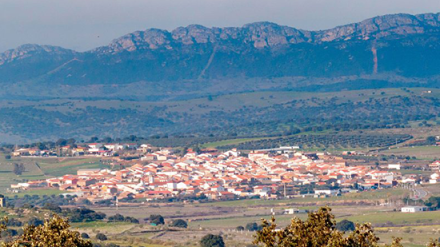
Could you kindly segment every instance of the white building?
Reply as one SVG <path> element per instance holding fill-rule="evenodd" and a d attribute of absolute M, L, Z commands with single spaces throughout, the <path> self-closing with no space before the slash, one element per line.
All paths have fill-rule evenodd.
<path fill-rule="evenodd" d="M 288 214 L 290 215 L 295 214 L 300 212 L 299 209 L 295 208 L 287 208 L 289 209 L 284 209 L 284 214 Z"/>
<path fill-rule="evenodd" d="M 401 169 L 401 164 L 388 164 L 388 169 L 392 169 L 399 170 Z"/>
<path fill-rule="evenodd" d="M 426 207 L 422 206 L 406 206 L 408 207 L 403 207 L 401 208 L 401 212 L 406 213 L 410 213 L 421 212 L 426 210 Z"/>
<path fill-rule="evenodd" d="M 321 189 L 323 190 L 315 190 L 315 195 L 326 195 L 333 196 L 338 194 L 339 192 L 339 190 Z"/>
<path fill-rule="evenodd" d="M 431 184 L 435 184 L 439 182 L 440 180 L 440 174 L 438 173 L 433 173 L 430 177 L 429 183 Z"/>

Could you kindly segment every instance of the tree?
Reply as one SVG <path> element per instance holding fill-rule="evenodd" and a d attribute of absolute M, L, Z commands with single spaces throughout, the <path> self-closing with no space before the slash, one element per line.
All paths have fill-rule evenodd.
<path fill-rule="evenodd" d="M 162 226 L 165 222 L 164 223 L 164 218 L 160 215 L 150 215 L 150 223 L 158 225 L 162 224 Z"/>
<path fill-rule="evenodd" d="M 13 171 L 15 175 L 22 175 L 22 174 L 25 170 L 24 166 L 25 165 L 21 164 L 14 163 L 14 166 Z"/>
<path fill-rule="evenodd" d="M 46 203 L 43 207 L 43 209 L 51 210 L 52 211 L 56 213 L 61 213 L 62 211 L 62 209 L 56 204 L 52 203 L 48 202 L 50 203 Z"/>
<path fill-rule="evenodd" d="M 67 140 L 65 139 L 61 139 L 63 138 L 59 139 L 58 139 L 55 144 L 57 146 L 65 146 L 67 144 Z"/>
<path fill-rule="evenodd" d="M 188 225 L 186 221 L 181 219 L 177 219 L 177 220 L 172 221 L 171 225 L 172 227 L 187 228 L 188 226 Z"/>
<path fill-rule="evenodd" d="M 242 226 L 237 226 L 236 229 L 238 231 L 243 231 L 246 229 Z"/>
<path fill-rule="evenodd" d="M 247 229 L 245 230 L 251 231 L 255 231 L 260 230 L 260 226 L 258 226 L 258 224 L 254 222 L 252 223 L 248 223 L 245 228 Z"/>
<path fill-rule="evenodd" d="M 73 222 L 88 222 L 92 221 L 101 220 L 105 218 L 106 216 L 104 213 L 96 212 L 90 209 L 86 208 L 76 208 L 72 209 L 63 209 L 63 214 L 64 214 L 69 217 L 69 219 Z"/>
<path fill-rule="evenodd" d="M 201 152 L 201 150 L 199 146 L 198 145 L 194 147 L 193 150 L 195 153 L 200 154 Z"/>
<path fill-rule="evenodd" d="M 354 223 L 348 220 L 343 220 L 339 222 L 336 225 L 337 230 L 346 232 L 350 231 L 354 231 L 356 227 Z"/>
<path fill-rule="evenodd" d="M 225 245 L 222 236 L 218 235 L 208 234 L 203 237 L 200 242 L 201 246 L 202 247 L 224 247 Z"/>
<path fill-rule="evenodd" d="M 425 205 L 431 207 L 435 208 L 439 208 L 440 206 L 440 197 L 435 197 L 431 196 L 425 203 Z"/>
<path fill-rule="evenodd" d="M 108 239 L 106 235 L 102 233 L 97 233 L 96 235 L 96 239 L 100 240 L 101 241 L 106 241 Z"/>
<path fill-rule="evenodd" d="M 43 225 L 44 223 L 44 221 L 40 219 L 33 217 L 29 219 L 27 223 L 29 224 L 27 225 L 38 226 Z"/>
<path fill-rule="evenodd" d="M 116 214 L 116 215 L 108 217 L 108 221 L 116 222 L 120 221 L 118 222 L 121 222 L 125 220 L 125 217 L 124 216 L 120 214 Z"/>
<path fill-rule="evenodd" d="M 100 139 L 99 138 L 95 136 L 96 137 L 91 137 L 89 141 L 87 142 L 92 143 L 96 142 Z"/>
<path fill-rule="evenodd" d="M 367 223 L 361 225 L 357 224 L 355 230 L 346 236 L 335 227 L 336 223 L 329 207 L 324 207 L 315 212 L 309 213 L 307 221 L 303 221 L 297 218 L 292 219 L 291 224 L 285 228 L 278 231 L 274 216 L 271 221 L 263 220 L 262 229 L 258 231 L 254 239 L 254 244 L 261 244 L 266 247 L 309 246 L 349 247 L 376 247 L 380 246 L 378 243 L 379 239 L 374 233 L 371 224 Z M 402 247 L 400 238 L 395 238 L 391 244 L 385 246 L 392 247 Z M 431 247 L 437 246 L 435 242 L 431 241 Z"/>
<path fill-rule="evenodd" d="M 44 143 L 38 142 L 37 144 L 36 142 L 36 146 L 35 144 L 36 148 L 38 148 L 39 150 L 43 150 L 47 149 L 46 145 Z"/>
<path fill-rule="evenodd" d="M 66 141 L 68 145 L 75 145 L 76 141 L 74 138 L 71 138 Z"/>
<path fill-rule="evenodd" d="M 42 246 L 65 247 L 91 247 L 93 246 L 91 242 L 86 240 L 83 240 L 78 232 L 69 230 L 70 226 L 67 220 L 63 219 L 55 214 L 51 219 L 46 221 L 43 225 L 37 226 L 33 225 L 29 225 L 23 228 L 23 234 L 17 238 L 10 242 L 4 243 L 3 242 L 3 246 L 7 247 L 28 246 L 34 246 L 38 247 Z M 6 231 L 9 229 L 4 225 L 0 226 L 1 231 Z"/>
<path fill-rule="evenodd" d="M 102 142 L 106 143 L 110 143 L 114 140 L 110 137 L 104 137 L 102 140 Z"/>
<path fill-rule="evenodd" d="M 432 145 L 436 144 L 436 137 L 432 136 L 430 136 L 426 138 L 426 141 L 428 145 Z"/>

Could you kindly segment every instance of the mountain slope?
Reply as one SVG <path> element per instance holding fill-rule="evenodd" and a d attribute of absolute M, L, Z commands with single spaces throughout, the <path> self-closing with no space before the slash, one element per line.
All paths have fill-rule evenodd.
<path fill-rule="evenodd" d="M 42 75 L 49 74 L 55 69 L 73 58 L 78 54 L 74 51 L 59 47 L 34 45 L 23 45 L 12 50 L 8 50 L 0 55 L 0 74 L 1 76 L 0 81 L 5 82 L 16 82 L 18 81 L 32 79 Z"/>

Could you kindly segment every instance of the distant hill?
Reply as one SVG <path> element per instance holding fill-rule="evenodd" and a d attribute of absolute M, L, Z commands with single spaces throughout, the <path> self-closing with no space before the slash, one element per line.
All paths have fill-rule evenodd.
<path fill-rule="evenodd" d="M 317 78 L 330 78 L 337 81 L 364 78 L 370 79 L 410 81 L 437 81 L 440 74 L 440 14 L 424 14 L 418 15 L 397 14 L 377 17 L 356 23 L 321 31 L 311 31 L 301 30 L 268 22 L 251 23 L 240 28 L 209 28 L 198 25 L 178 28 L 170 32 L 164 30 L 152 29 L 131 33 L 114 40 L 111 44 L 83 53 L 52 46 L 26 45 L 7 51 L 0 55 L 0 87 L 8 85 L 9 95 L 41 96 L 45 93 L 36 95 L 34 90 L 43 85 L 57 91 L 47 95 L 68 96 L 88 96 L 82 89 L 75 95 L 69 88 L 63 91 L 59 87 L 77 87 L 94 85 L 94 96 L 121 95 L 121 89 L 125 90 L 124 96 L 138 93 L 126 85 L 144 83 L 150 83 L 149 87 L 157 94 L 175 93 L 204 89 L 207 85 L 196 83 L 203 81 L 214 82 L 215 86 L 223 81 L 251 80 L 247 88 L 259 90 L 258 80 L 282 78 L 290 78 L 288 82 L 296 82 L 299 77 L 304 85 L 308 83 L 314 84 Z M 158 82 L 173 85 L 188 83 L 194 88 L 182 90 L 181 86 L 167 86 L 163 89 Z M 20 88 L 9 87 L 12 83 L 20 83 Z M 114 90 L 101 88 L 113 84 Z M 214 89 L 212 93 L 221 93 L 223 89 Z M 26 93 L 26 88 L 32 89 Z"/>

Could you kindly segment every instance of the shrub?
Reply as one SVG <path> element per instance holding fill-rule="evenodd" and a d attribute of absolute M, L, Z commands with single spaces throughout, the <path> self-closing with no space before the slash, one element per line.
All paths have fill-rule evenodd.
<path fill-rule="evenodd" d="M 245 230 L 252 231 L 256 231 L 261 229 L 261 225 L 260 227 L 257 223 L 253 222 L 254 223 L 248 223 L 245 228 L 247 229 Z"/>
<path fill-rule="evenodd" d="M 208 234 L 203 237 L 200 242 L 201 246 L 202 247 L 224 247 L 225 245 L 225 244 L 222 237 L 219 235 Z"/>
<path fill-rule="evenodd" d="M 152 223 L 158 225 L 162 224 L 162 226 L 165 222 L 164 223 L 164 218 L 160 215 L 150 215 L 150 223 Z"/>
<path fill-rule="evenodd" d="M 98 233 L 97 235 L 96 233 L 96 238 L 101 241 L 106 241 L 108 239 L 106 235 L 102 233 Z"/>
<path fill-rule="evenodd" d="M 31 226 L 39 226 L 44 224 L 43 220 L 33 217 L 34 218 L 30 218 L 28 221 L 28 224 Z"/>
<path fill-rule="evenodd" d="M 343 220 L 341 221 L 336 224 L 336 228 L 340 231 L 348 232 L 349 231 L 354 231 L 355 229 L 355 224 L 352 222 L 348 220 Z"/>
<path fill-rule="evenodd" d="M 70 226 L 68 222 L 60 217 L 55 215 L 43 225 L 37 226 L 27 226 L 22 229 L 23 234 L 18 237 L 11 242 L 3 243 L 3 247 L 24 246 L 63 246 L 88 247 L 92 247 L 91 242 L 82 239 L 79 233 L 69 230 Z M 9 231 L 5 225 L 1 225 L 0 228 L 5 231 Z"/>
<path fill-rule="evenodd" d="M 172 227 L 187 228 L 188 226 L 188 225 L 186 221 L 181 219 L 177 219 L 177 220 L 172 221 L 171 225 Z"/>

